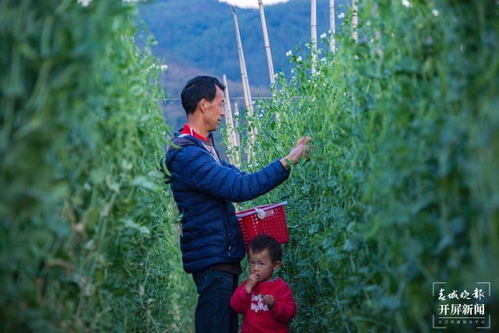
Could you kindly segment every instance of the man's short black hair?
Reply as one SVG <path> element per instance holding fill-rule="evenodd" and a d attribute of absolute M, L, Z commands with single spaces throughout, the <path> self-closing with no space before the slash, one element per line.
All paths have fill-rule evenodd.
<path fill-rule="evenodd" d="M 282 251 L 281 244 L 277 240 L 272 237 L 265 234 L 261 234 L 253 238 L 249 244 L 249 250 L 253 253 L 260 253 L 267 249 L 270 255 L 272 262 L 281 261 L 282 255 Z"/>
<path fill-rule="evenodd" d="M 225 90 L 225 86 L 217 78 L 208 76 L 197 76 L 187 82 L 181 93 L 181 98 L 183 107 L 187 115 L 194 113 L 195 110 L 200 100 L 205 99 L 210 102 L 212 102 L 216 95 L 216 86 L 218 86 L 222 91 Z"/>

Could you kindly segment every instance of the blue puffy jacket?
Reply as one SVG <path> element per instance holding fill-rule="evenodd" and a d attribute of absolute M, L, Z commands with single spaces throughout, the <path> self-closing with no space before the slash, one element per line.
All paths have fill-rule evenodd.
<path fill-rule="evenodd" d="M 244 173 L 226 161 L 221 159 L 220 165 L 196 137 L 188 135 L 182 135 L 182 140 L 178 141 L 178 132 L 174 141 L 181 147 L 176 149 L 170 148 L 166 155 L 166 165 L 170 173 L 170 183 L 174 198 L 182 216 L 182 226 L 181 247 L 184 269 L 188 273 L 202 270 L 213 265 L 241 261 L 245 254 L 244 245 L 232 202 L 239 202 L 253 199 L 269 191 L 280 184 L 289 177 L 289 173 L 277 159 L 256 173 Z M 209 138 L 213 141 L 211 133 Z"/>

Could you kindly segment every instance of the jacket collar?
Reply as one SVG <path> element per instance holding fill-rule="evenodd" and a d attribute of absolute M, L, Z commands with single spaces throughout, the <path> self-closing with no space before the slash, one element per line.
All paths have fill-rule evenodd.
<path fill-rule="evenodd" d="M 211 153 L 207 148 L 205 144 L 209 142 L 213 147 L 218 157 L 220 164 L 222 160 L 220 155 L 217 150 L 214 143 L 213 134 L 209 132 L 209 136 L 207 139 L 202 136 L 201 136 L 194 131 L 192 131 L 192 136 L 189 130 L 189 133 L 183 133 L 184 128 L 185 130 L 186 123 L 183 128 L 180 129 L 174 133 L 174 137 L 177 137 L 182 136 L 182 137 L 191 141 L 200 147 Z M 200 137 L 204 139 L 200 139 L 198 137 Z"/>
<path fill-rule="evenodd" d="M 173 137 L 177 137 L 181 136 L 193 142 L 197 145 L 205 149 L 207 148 L 203 145 L 209 142 L 211 142 L 213 146 L 215 146 L 214 142 L 213 133 L 210 132 L 208 138 L 206 138 L 198 134 L 194 131 L 193 130 L 193 134 L 197 134 L 199 136 L 191 135 L 189 130 L 189 133 L 183 133 L 183 131 L 186 125 L 188 126 L 186 123 L 184 126 L 173 133 Z M 200 137 L 204 139 L 202 139 L 198 138 Z"/>
<path fill-rule="evenodd" d="M 199 140 L 206 142 L 210 142 L 211 140 L 211 132 L 208 137 L 205 137 L 199 134 L 195 131 L 186 123 L 185 123 L 183 127 L 180 131 L 181 134 L 184 134 L 192 136 Z"/>

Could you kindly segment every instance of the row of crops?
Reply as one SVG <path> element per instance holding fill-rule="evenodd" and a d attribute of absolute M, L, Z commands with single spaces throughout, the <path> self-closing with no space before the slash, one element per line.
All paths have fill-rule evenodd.
<path fill-rule="evenodd" d="M 255 169 L 286 153 L 296 139 L 306 134 L 314 137 L 312 161 L 294 168 L 290 179 L 282 186 L 249 205 L 287 200 L 291 241 L 286 247 L 282 277 L 291 284 L 299 310 L 292 325 L 296 332 L 339 331 L 429 331 L 434 305 L 432 282 L 445 281 L 456 287 L 473 285 L 476 281 L 491 281 L 492 295 L 487 304 L 493 320 L 499 318 L 498 303 L 499 287 L 499 128 L 497 36 L 499 29 L 495 1 L 363 1 L 359 4 L 359 42 L 353 41 L 348 16 L 338 39 L 338 53 L 320 53 L 316 76 L 310 76 L 310 60 L 291 56 L 296 66 L 290 79 L 279 76 L 273 99 L 260 104 L 253 125 L 258 132 L 256 160 L 243 168 Z M 73 0 L 19 1 L 7 0 L 0 3 L 0 330 L 5 331 L 150 331 L 184 332 L 191 330 L 195 297 L 190 277 L 182 271 L 179 253 L 176 208 L 158 170 L 168 131 L 155 100 L 162 96 L 157 82 L 158 66 L 147 49 L 138 49 L 134 44 L 133 6 L 119 0 L 90 2 L 86 7 Z"/>
<path fill-rule="evenodd" d="M 286 247 L 282 277 L 291 283 L 299 310 L 293 325 L 296 332 L 430 331 L 433 315 L 438 310 L 432 291 L 432 282 L 446 281 L 450 289 L 471 288 L 478 281 L 491 281 L 492 291 L 486 305 L 494 325 L 499 317 L 499 171 L 498 34 L 497 3 L 493 1 L 376 1 L 365 0 L 359 6 L 359 41 L 354 42 L 348 17 L 339 37 L 337 54 L 320 53 L 316 76 L 310 75 L 310 61 L 291 56 L 296 66 L 290 79 L 279 78 L 273 99 L 260 105 L 260 113 L 253 121 L 258 134 L 256 160 L 252 167 L 257 169 L 276 157 L 285 155 L 296 139 L 304 135 L 313 136 L 312 162 L 294 167 L 291 178 L 284 185 L 252 204 L 286 201 L 291 241 Z"/>
<path fill-rule="evenodd" d="M 191 324 L 193 292 L 182 269 L 178 243 L 178 232 L 174 226 L 176 211 L 162 181 L 158 168 L 168 130 L 155 100 L 162 97 L 157 81 L 158 65 L 147 50 L 139 50 L 134 43 L 134 7 L 119 0 L 90 2 L 86 7 L 75 0 L 7 0 L 0 3 L 0 296 L 0 331 L 5 332 L 165 331 L 182 331 Z"/>

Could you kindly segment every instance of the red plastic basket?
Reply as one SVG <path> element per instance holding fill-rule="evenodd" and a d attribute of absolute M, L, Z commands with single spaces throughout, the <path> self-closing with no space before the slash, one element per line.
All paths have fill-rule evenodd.
<path fill-rule="evenodd" d="M 281 243 L 287 243 L 289 239 L 284 206 L 288 203 L 286 202 L 280 202 L 282 203 L 258 206 L 251 209 L 239 212 L 236 215 L 239 221 L 240 227 L 246 247 L 252 239 L 257 235 L 264 234 L 271 236 Z"/>

